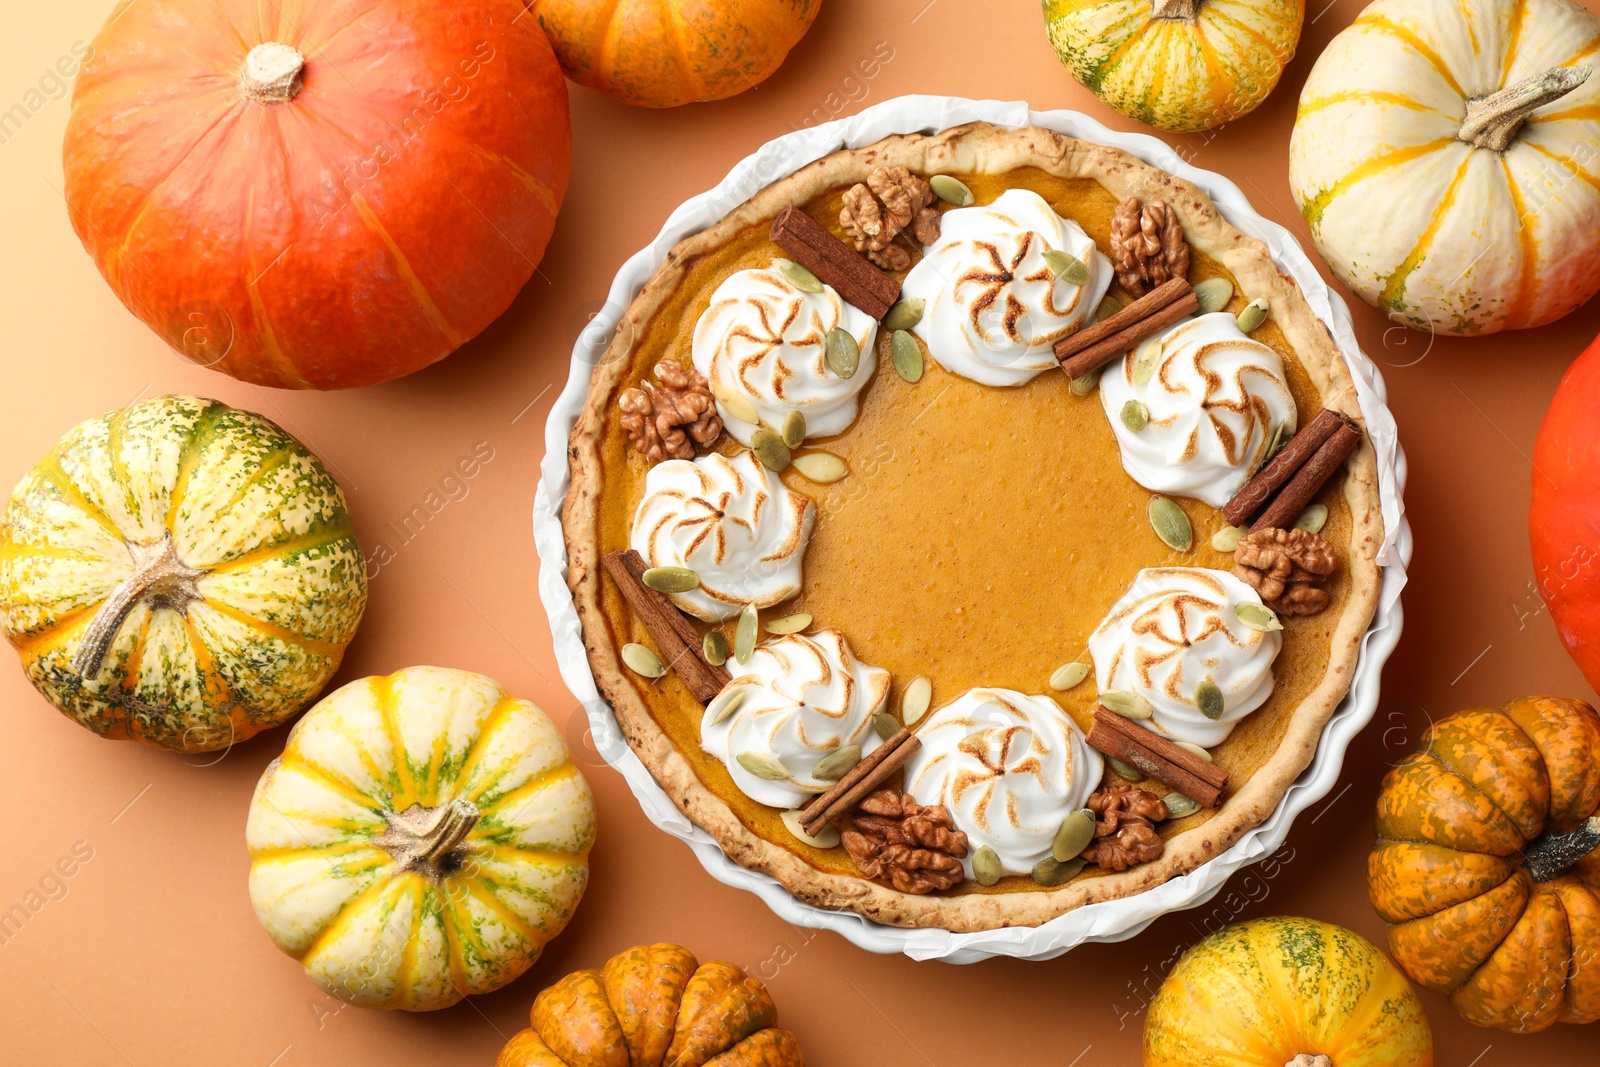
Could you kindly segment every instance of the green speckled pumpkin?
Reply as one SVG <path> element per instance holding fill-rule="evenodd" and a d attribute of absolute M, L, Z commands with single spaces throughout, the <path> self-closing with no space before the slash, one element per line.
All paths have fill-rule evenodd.
<path fill-rule="evenodd" d="M 268 766 L 252 798 L 246 832 L 252 863 L 249 888 L 257 916 L 278 947 L 301 962 L 310 979 L 335 996 L 365 1007 L 431 1011 L 500 988 L 523 973 L 568 923 L 584 892 L 597 819 L 591 792 L 548 715 L 479 674 L 433 667 L 412 667 L 392 675 L 353 681 L 319 702 L 292 729 L 283 755 Z"/>
<path fill-rule="evenodd" d="M 69 432 L 14 490 L 0 525 L 0 619 L 32 682 L 61 712 L 99 735 L 188 752 L 217 750 L 284 721 L 302 709 L 335 673 L 367 602 L 364 563 L 342 492 L 320 461 L 284 431 L 260 416 L 207 399 L 167 395 L 86 421 Z"/>

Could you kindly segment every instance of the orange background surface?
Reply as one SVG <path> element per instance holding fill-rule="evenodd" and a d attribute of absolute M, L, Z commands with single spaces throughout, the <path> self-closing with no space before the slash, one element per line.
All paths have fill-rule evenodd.
<path fill-rule="evenodd" d="M 906 93 L 1025 99 L 1038 108 L 1078 108 L 1118 129 L 1134 128 L 1069 78 L 1047 45 L 1037 0 L 828 0 L 812 32 L 772 80 L 734 100 L 662 113 L 631 109 L 574 86 L 575 163 L 572 188 L 541 270 L 502 320 L 452 358 L 408 379 L 354 393 L 308 394 L 260 390 L 185 363 L 119 305 L 73 237 L 61 195 L 60 145 L 70 102 L 50 98 L 0 146 L 1 481 L 10 486 L 74 423 L 145 396 L 191 391 L 264 413 L 308 443 L 344 483 L 367 552 L 386 541 L 396 555 L 373 579 L 368 613 L 337 682 L 424 662 L 485 672 L 546 708 L 565 730 L 597 793 L 601 819 L 590 890 L 571 927 L 530 973 L 501 992 L 427 1016 L 340 1008 L 273 947 L 250 910 L 243 831 L 250 790 L 285 738 L 274 730 L 219 756 L 184 757 L 93 737 L 52 710 L 9 662 L 0 662 L 0 912 L 25 899 L 64 855 L 93 854 L 20 931 L 0 944 L 0 1060 L 9 1065 L 367 1064 L 388 1061 L 489 1065 L 544 983 L 635 943 L 668 939 L 744 964 L 765 978 L 813 1064 L 951 1065 L 976 1061 L 1088 1066 L 1137 1063 L 1143 1007 L 1177 952 L 1220 923 L 1269 914 L 1307 914 L 1383 938 L 1363 885 L 1377 783 L 1433 716 L 1526 693 L 1594 695 L 1564 654 L 1534 588 L 1525 529 L 1532 438 L 1564 368 L 1600 328 L 1600 302 L 1544 329 L 1472 341 L 1434 339 L 1393 326 L 1357 302 L 1357 334 L 1385 373 L 1411 467 L 1406 505 L 1417 536 L 1402 645 L 1388 667 L 1378 716 L 1350 748 L 1339 787 L 1297 823 L 1282 853 L 1236 877 L 1207 908 L 1167 916 L 1131 942 L 1083 947 L 1051 963 L 992 961 L 963 968 L 867 954 L 831 934 L 794 929 L 754 898 L 712 881 L 684 847 L 646 822 L 621 779 L 596 757 L 580 710 L 559 680 L 539 600 L 529 519 L 547 412 L 566 375 L 569 350 L 625 258 L 654 237 L 669 212 L 773 136 Z M 1300 51 L 1274 95 L 1253 115 L 1216 134 L 1170 137 L 1195 163 L 1237 181 L 1259 212 L 1309 241 L 1286 184 L 1287 145 L 1299 89 L 1314 57 L 1361 10 L 1359 0 L 1312 1 Z M 111 0 L 8 1 L 0 21 L 0 111 L 23 99 L 50 67 L 99 30 Z M 1570 1026 L 1519 1038 L 1459 1023 L 1441 997 L 1423 993 L 1442 1066 L 1594 1064 L 1600 1031 Z M 494 457 L 419 533 L 398 534 L 399 522 L 481 441 Z M 893 54 L 868 80 L 856 68 L 882 41 Z"/>

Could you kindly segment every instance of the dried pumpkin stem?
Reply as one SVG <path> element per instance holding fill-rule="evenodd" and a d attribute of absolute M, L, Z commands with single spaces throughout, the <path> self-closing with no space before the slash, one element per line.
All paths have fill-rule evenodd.
<path fill-rule="evenodd" d="M 1588 79 L 1594 68 L 1586 66 L 1556 67 L 1500 90 L 1468 101 L 1465 118 L 1457 136 L 1460 140 L 1494 151 L 1506 151 L 1532 112 L 1572 92 Z"/>
<path fill-rule="evenodd" d="M 105 659 L 126 618 L 136 605 L 144 601 L 181 611 L 191 602 L 202 599 L 195 582 L 207 572 L 187 566 L 178 556 L 169 533 L 159 541 L 144 545 L 128 544 L 134 567 L 131 574 L 119 584 L 99 607 L 86 629 L 72 661 L 72 670 L 87 682 L 99 676 Z"/>
<path fill-rule="evenodd" d="M 1547 882 L 1564 875 L 1581 860 L 1600 847 L 1600 816 L 1593 816 L 1573 829 L 1562 833 L 1546 832 L 1532 842 L 1524 852 L 1523 857 L 1527 872 L 1534 882 Z"/>
<path fill-rule="evenodd" d="M 240 74 L 240 87 L 248 98 L 262 104 L 286 102 L 293 99 L 302 88 L 305 63 L 303 54 L 292 46 L 274 42 L 267 42 L 254 47 L 248 52 Z"/>
<path fill-rule="evenodd" d="M 1284 1067 L 1335 1067 L 1332 1058 L 1325 1054 L 1314 1054 L 1302 1053 L 1287 1062 Z"/>
<path fill-rule="evenodd" d="M 1152 19 L 1193 22 L 1197 20 L 1199 6 L 1203 0 L 1152 0 Z"/>
<path fill-rule="evenodd" d="M 373 841 L 392 855 L 400 866 L 437 880 L 453 871 L 459 859 L 457 851 L 482 816 L 479 808 L 471 801 L 459 799 L 430 809 L 416 803 L 401 813 L 385 812 L 389 827 Z"/>

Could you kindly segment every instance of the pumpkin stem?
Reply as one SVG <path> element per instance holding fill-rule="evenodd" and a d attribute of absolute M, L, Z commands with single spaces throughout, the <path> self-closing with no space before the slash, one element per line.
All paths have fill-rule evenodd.
<path fill-rule="evenodd" d="M 1283 1067 L 1334 1067 L 1332 1058 L 1325 1054 L 1316 1054 L 1302 1053 L 1287 1062 Z"/>
<path fill-rule="evenodd" d="M 98 677 L 106 657 L 127 616 L 138 603 L 148 600 L 155 607 L 165 607 L 182 612 L 191 601 L 202 599 L 194 583 L 207 572 L 187 566 L 178 555 L 168 532 L 160 541 L 143 545 L 127 544 L 133 563 L 133 572 L 117 586 L 100 606 L 86 628 L 72 662 L 72 670 L 86 682 Z"/>
<path fill-rule="evenodd" d="M 374 842 L 392 855 L 402 867 L 418 872 L 436 881 L 455 870 L 460 860 L 457 850 L 480 819 L 480 809 L 471 801 L 459 799 L 431 809 L 416 803 L 401 813 L 383 812 L 389 828 L 374 838 Z"/>
<path fill-rule="evenodd" d="M 268 41 L 249 50 L 240 73 L 240 85 L 246 96 L 259 103 L 268 104 L 292 100 L 301 90 L 305 63 L 304 55 L 292 46 Z"/>
<path fill-rule="evenodd" d="M 1600 847 L 1600 814 L 1563 833 L 1546 832 L 1532 842 L 1523 853 L 1526 870 L 1534 882 L 1546 882 L 1564 875 L 1581 860 Z"/>
<path fill-rule="evenodd" d="M 1572 92 L 1588 79 L 1594 68 L 1586 66 L 1556 67 L 1500 90 L 1468 101 L 1465 118 L 1458 134 L 1459 139 L 1479 147 L 1502 152 L 1508 148 L 1532 112 Z"/>
<path fill-rule="evenodd" d="M 1152 0 L 1152 9 L 1151 18 L 1157 20 L 1168 20 L 1193 22 L 1197 20 L 1198 7 L 1203 0 Z"/>

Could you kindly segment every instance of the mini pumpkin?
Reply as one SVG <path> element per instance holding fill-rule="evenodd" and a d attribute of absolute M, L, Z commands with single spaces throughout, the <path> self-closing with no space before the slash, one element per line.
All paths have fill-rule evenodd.
<path fill-rule="evenodd" d="M 700 964 L 687 948 L 665 943 L 632 948 L 611 958 L 601 970 L 579 970 L 539 993 L 530 1012 L 531 1027 L 516 1033 L 500 1052 L 496 1067 L 803 1067 L 804 1059 L 793 1033 L 775 1028 L 778 1012 L 764 984 L 727 960 Z"/>
<path fill-rule="evenodd" d="M 1198 942 L 1182 956 L 1151 1002 L 1143 1035 L 1144 1067 L 1432 1067 L 1432 1034 L 1418 998 L 1405 979 L 1371 942 L 1342 927 L 1309 919 L 1279 917 L 1256 920 L 1224 928 Z"/>
<path fill-rule="evenodd" d="M 0 525 L 0 619 L 34 686 L 65 715 L 99 735 L 191 753 L 225 748 L 297 714 L 333 676 L 364 612 L 367 592 L 363 557 L 340 486 L 316 457 L 268 419 L 208 399 L 166 395 L 91 419 L 72 429 L 14 490 Z"/>
<path fill-rule="evenodd" d="M 1582 701 L 1537 697 L 1516 700 L 1502 708 L 1471 708 L 1432 725 L 1420 749 L 1387 774 L 1376 810 L 1378 843 L 1369 860 L 1369 891 L 1374 908 L 1389 922 L 1388 941 L 1397 963 L 1417 984 L 1446 995 L 1457 1012 L 1474 1024 L 1516 1032 L 1538 1031 L 1558 1022 L 1587 1022 L 1600 1018 L 1600 801 L 1600 715 Z"/>
<path fill-rule="evenodd" d="M 1072 75 L 1111 108 L 1147 124 L 1169 131 L 1196 131 L 1220 126 L 1253 111 L 1275 87 L 1298 42 L 1304 15 L 1304 0 L 1043 0 L 1049 40 Z"/>
<path fill-rule="evenodd" d="M 807 32 L 821 7 L 821 0 L 569 0 L 535 0 L 530 7 L 552 42 L 564 70 L 574 80 L 628 104 L 657 108 L 674 107 L 696 101 L 722 100 L 748 90 L 772 75 Z"/>
<path fill-rule="evenodd" d="M 585 890 L 596 819 L 591 791 L 548 715 L 479 674 L 433 667 L 413 667 L 389 676 L 360 679 L 327 696 L 294 725 L 283 754 L 267 767 L 251 801 L 246 833 L 251 859 L 249 891 L 258 918 L 278 947 L 299 961 L 312 980 L 335 997 L 363 1006 L 420 1011 L 448 1007 L 463 997 L 497 990 L 523 973 L 568 923 Z"/>
<path fill-rule="evenodd" d="M 1600 19 L 1569 0 L 1377 0 L 1327 46 L 1305 82 L 1290 146 L 1290 185 L 1322 256 L 1343 283 L 1398 322 L 1442 334 L 1476 334 L 1545 325 L 1588 301 L 1600 287 L 1600 77 L 1591 76 L 1600 42 Z"/>

